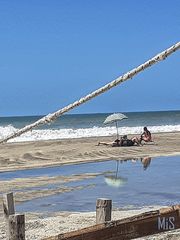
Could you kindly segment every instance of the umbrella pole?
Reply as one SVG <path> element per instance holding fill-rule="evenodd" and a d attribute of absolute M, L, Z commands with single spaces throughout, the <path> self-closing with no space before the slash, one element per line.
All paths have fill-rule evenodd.
<path fill-rule="evenodd" d="M 116 126 L 117 132 L 117 139 L 119 139 L 118 126 L 117 120 L 116 122 Z"/>

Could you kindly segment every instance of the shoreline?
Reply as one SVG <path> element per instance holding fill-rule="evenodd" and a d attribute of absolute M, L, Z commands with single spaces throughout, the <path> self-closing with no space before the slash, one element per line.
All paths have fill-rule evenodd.
<path fill-rule="evenodd" d="M 28 142 L 8 143 L 0 145 L 0 173 L 4 172 L 20 170 L 39 168 L 51 167 L 69 164 L 79 164 L 89 162 L 93 162 L 109 160 L 125 160 L 135 158 L 137 159 L 143 157 L 150 157 L 171 156 L 180 155 L 180 132 L 175 132 L 173 133 L 161 133 L 153 134 L 154 143 L 145 143 L 144 146 L 120 147 L 102 146 L 104 145 L 97 146 L 99 141 L 112 142 L 115 138 L 114 136 L 108 137 L 94 137 L 86 138 L 70 139 L 56 140 L 36 141 Z M 128 137 L 130 138 L 133 136 L 129 135 Z"/>

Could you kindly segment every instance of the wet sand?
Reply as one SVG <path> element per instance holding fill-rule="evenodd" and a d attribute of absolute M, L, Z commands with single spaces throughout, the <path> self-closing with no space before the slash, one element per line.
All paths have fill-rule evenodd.
<path fill-rule="evenodd" d="M 154 143 L 148 143 L 143 146 L 122 147 L 118 147 L 104 146 L 103 145 L 97 146 L 99 141 L 103 141 L 110 142 L 114 140 L 114 137 L 106 137 L 86 138 L 74 139 L 41 141 L 35 142 L 12 143 L 8 143 L 0 145 L 0 172 L 16 170 L 23 169 L 30 169 L 42 167 L 62 165 L 63 164 L 74 164 L 79 163 L 96 161 L 113 160 L 119 160 L 137 158 L 149 156 L 151 157 L 176 155 L 180 155 L 180 133 L 171 133 L 153 134 Z"/>
<path fill-rule="evenodd" d="M 151 157 L 180 155 L 180 133 L 163 133 L 161 134 L 153 134 L 154 143 L 149 143 L 142 146 L 125 147 L 97 146 L 99 141 L 103 141 L 110 142 L 114 140 L 114 137 L 88 138 L 61 140 L 54 140 L 34 142 L 14 143 L 7 143 L 0 146 L 0 172 L 13 171 L 23 169 L 31 169 L 50 166 L 57 166 L 65 164 L 74 164 L 88 162 L 110 160 L 122 160 L 131 159 L 149 156 Z M 49 236 L 77 229 L 95 224 L 95 220 L 94 213 L 71 213 L 63 212 L 59 213 L 55 213 L 42 220 L 42 214 L 26 213 L 27 221 L 27 240 L 33 239 L 41 239 L 42 237 Z M 92 174 L 84 174 L 76 176 L 59 177 L 41 177 L 21 179 L 15 179 L 7 181 L 1 181 L 0 184 L 1 193 L 8 192 L 14 190 L 18 190 L 15 196 L 17 203 L 44 196 L 48 196 L 54 194 L 63 192 L 76 190 L 76 188 L 72 188 L 62 187 L 55 190 L 49 189 L 45 189 L 27 192 L 26 195 L 22 190 L 22 188 L 45 186 L 49 184 L 64 183 L 81 179 L 92 178 L 97 176 L 96 173 Z M 149 210 L 147 209 L 141 209 L 143 210 L 115 211 L 113 220 L 137 214 Z M 155 238 L 151 237 L 143 239 L 180 239 L 180 231 L 176 231 L 171 233 L 162 234 Z M 2 223 L 0 225 L 0 240 L 5 239 L 5 233 L 2 212 L 2 207 L 0 209 L 0 219 Z M 2 198 L 0 196 L 0 205 L 2 206 Z M 23 180 L 23 185 L 18 183 L 22 183 Z"/>
<path fill-rule="evenodd" d="M 48 196 L 70 192 L 77 190 L 81 190 L 81 189 L 93 187 L 93 184 L 87 184 L 82 186 L 81 184 L 75 187 L 71 187 L 67 185 L 68 183 L 83 180 L 94 178 L 102 174 L 100 173 L 85 173 L 87 174 L 82 174 L 66 176 L 55 176 L 51 177 L 47 176 L 36 177 L 14 178 L 10 180 L 1 180 L 0 183 L 0 192 L 4 194 L 13 191 L 14 193 L 14 197 L 15 203 L 16 205 L 30 200 Z M 2 194 L 0 194 L 0 214 L 4 213 L 3 212 L 2 205 Z M 48 186 L 56 185 L 55 186 L 54 188 Z"/>

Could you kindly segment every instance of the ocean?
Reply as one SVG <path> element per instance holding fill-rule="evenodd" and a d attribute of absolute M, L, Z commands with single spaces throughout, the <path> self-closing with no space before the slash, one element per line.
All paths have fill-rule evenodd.
<path fill-rule="evenodd" d="M 109 136 L 116 135 L 116 129 L 115 124 L 105 125 L 103 123 L 106 117 L 112 113 L 96 113 L 92 114 L 66 114 L 58 118 L 55 122 L 41 126 L 10 141 L 12 142 L 31 141 L 59 139 L 76 138 L 90 137 L 103 136 Z M 166 132 L 176 132 L 180 131 L 180 111 L 159 111 L 155 112 L 133 112 L 123 113 L 129 118 L 118 122 L 118 129 L 120 135 L 129 134 L 138 134 L 142 133 L 143 127 L 147 126 L 149 130 L 153 133 Z M 44 116 L 19 116 L 17 117 L 0 117 L 0 138 L 2 139 L 11 134 L 15 132 L 19 129 L 38 120 Z"/>

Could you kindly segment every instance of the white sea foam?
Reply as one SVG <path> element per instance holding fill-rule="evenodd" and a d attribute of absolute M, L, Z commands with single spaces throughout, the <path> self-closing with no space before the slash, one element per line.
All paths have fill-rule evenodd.
<path fill-rule="evenodd" d="M 21 136 L 14 139 L 10 140 L 12 142 L 31 141 L 60 139 L 75 138 L 89 137 L 104 136 L 111 136 L 116 135 L 117 132 L 115 127 L 92 127 L 94 128 L 90 128 L 68 129 L 64 129 L 54 130 L 50 129 L 42 130 L 33 130 L 29 132 L 22 134 Z M 180 125 L 163 125 L 161 126 L 154 126 L 148 127 L 149 129 L 152 133 L 165 132 L 179 132 L 180 130 Z M 135 127 L 119 127 L 118 130 L 120 135 L 131 134 L 141 134 L 142 132 L 143 126 L 139 126 Z M 12 134 L 18 130 L 11 125 L 8 125 L 4 127 L 0 127 L 0 138 L 2 139 Z"/>

